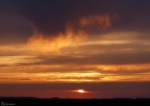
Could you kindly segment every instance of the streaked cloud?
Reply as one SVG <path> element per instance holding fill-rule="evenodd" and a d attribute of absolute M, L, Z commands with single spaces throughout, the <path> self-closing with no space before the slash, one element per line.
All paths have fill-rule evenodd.
<path fill-rule="evenodd" d="M 150 11 L 149 1 L 133 0 L 99 0 L 73 1 L 67 0 L 57 1 L 49 1 L 33 0 L 32 2 L 28 0 L 24 1 L 15 0 L 17 2 L 5 0 L 0 1 L 0 75 L 1 82 L 17 82 L 21 83 L 38 82 L 106 82 L 110 81 L 115 82 L 124 81 L 122 82 L 131 81 L 150 81 L 149 77 L 150 75 L 150 65 L 149 32 L 150 22 L 149 9 Z"/>

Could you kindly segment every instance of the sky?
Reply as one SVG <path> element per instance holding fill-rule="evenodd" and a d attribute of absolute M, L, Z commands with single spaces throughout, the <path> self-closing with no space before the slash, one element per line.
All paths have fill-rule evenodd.
<path fill-rule="evenodd" d="M 1 0 L 0 3 L 0 96 L 34 96 L 44 98 L 56 97 L 67 98 L 104 98 L 127 97 L 131 98 L 142 97 L 150 97 L 150 44 L 150 1 L 148 0 L 71 0 L 5 0 Z M 85 93 L 79 93 L 77 89 L 84 89 Z"/>

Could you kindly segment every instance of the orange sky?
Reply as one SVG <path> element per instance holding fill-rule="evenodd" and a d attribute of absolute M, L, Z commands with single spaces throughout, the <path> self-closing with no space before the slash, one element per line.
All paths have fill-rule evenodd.
<path fill-rule="evenodd" d="M 75 0 L 71 2 L 67 0 L 59 2 L 55 1 L 45 1 L 37 0 L 29 3 L 29 0 L 25 1 L 19 1 L 15 2 L 6 0 L 7 1 L 2 0 L 0 3 L 0 56 L 0 84 L 7 84 L 8 86 L 12 84 L 12 90 L 9 89 L 7 95 L 1 91 L 0 96 L 6 96 L 25 95 L 30 93 L 34 96 L 42 95 L 42 91 L 38 94 L 34 91 L 27 90 L 28 93 L 21 93 L 24 89 L 17 90 L 13 88 L 14 84 L 37 84 L 42 83 L 50 84 L 57 83 L 66 84 L 71 83 L 71 85 L 79 83 L 95 83 L 97 84 L 110 82 L 115 83 L 123 82 L 122 83 L 130 82 L 139 83 L 139 88 L 133 90 L 132 87 L 124 92 L 128 92 L 126 96 L 133 97 L 139 96 L 146 97 L 149 93 L 148 88 L 144 89 L 140 89 L 140 84 L 144 82 L 144 86 L 149 85 L 150 77 L 150 40 L 149 35 L 150 33 L 149 28 L 150 22 L 149 9 L 150 11 L 149 1 L 131 0 L 113 1 L 97 0 L 93 1 L 91 0 L 79 2 Z M 54 93 L 51 89 L 43 92 L 49 92 L 53 93 L 49 97 L 56 95 L 62 97 L 84 97 L 82 98 L 91 97 L 113 97 L 111 93 L 120 92 L 115 95 L 117 96 L 125 94 L 117 87 L 118 91 L 112 91 L 108 95 L 104 89 L 104 91 L 98 90 L 97 94 L 93 93 L 87 94 L 83 96 L 77 94 L 73 92 L 69 92 L 64 96 L 61 96 L 65 94 L 59 88 L 60 96 L 58 92 Z M 79 86 L 75 89 L 85 89 Z M 76 88 L 71 88 L 69 90 L 73 90 Z M 44 94 L 40 97 L 46 97 Z M 102 96 L 101 93 L 103 94 L 106 96 Z M 131 92 L 134 96 L 130 95 Z M 128 85 L 122 85 L 125 87 Z M 95 92 L 93 89 L 91 92 Z M 69 96 L 73 94 L 75 96 Z M 110 84 L 108 88 L 112 85 Z M 138 92 L 143 92 L 143 94 Z M 56 85 L 55 89 L 57 89 Z"/>

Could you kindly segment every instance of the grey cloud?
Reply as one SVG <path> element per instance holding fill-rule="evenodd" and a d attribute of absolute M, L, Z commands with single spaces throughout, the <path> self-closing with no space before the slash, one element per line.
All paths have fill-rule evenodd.
<path fill-rule="evenodd" d="M 120 67 L 119 69 L 119 67 L 115 69 L 104 70 L 102 69 L 96 70 L 103 74 L 107 74 L 105 75 L 109 74 L 108 75 L 110 74 L 111 76 L 115 75 L 114 76 L 118 75 L 125 76 L 131 75 L 134 76 L 135 75 L 136 76 L 140 75 L 138 76 L 144 75 L 142 76 L 147 75 L 149 75 L 150 73 L 150 69 L 149 68 L 145 69 L 131 69 L 133 68 L 129 69 L 123 68 Z"/>
<path fill-rule="evenodd" d="M 32 28 L 28 23 L 24 21 L 24 19 L 19 16 L 12 11 L 8 11 L 7 8 L 4 12 L 4 10 L 0 10 L 0 24 L 1 22 L 0 27 L 0 45 L 4 45 L 17 44 L 25 44 L 27 40 L 33 33 Z"/>
<path fill-rule="evenodd" d="M 44 61 L 38 64 L 40 64 L 44 63 L 45 64 L 61 64 L 63 65 L 68 64 L 89 65 L 95 64 L 96 65 L 115 65 L 119 64 L 117 65 L 126 64 L 141 64 L 150 63 L 150 59 L 149 52 L 147 51 L 145 52 L 141 51 L 135 52 L 137 51 L 130 51 L 132 52 L 124 53 L 120 52 L 118 53 L 113 53 L 107 52 L 99 54 L 86 55 L 80 58 L 80 57 L 69 56 L 65 56 L 49 57 L 38 57 L 38 58 L 43 60 Z"/>
<path fill-rule="evenodd" d="M 24 63 L 17 63 L 13 66 L 17 65 L 18 66 L 35 65 L 80 65 L 78 66 L 85 65 L 119 65 L 136 64 L 134 65 L 141 64 L 149 64 L 150 62 L 150 51 L 137 51 L 119 52 L 115 52 L 107 51 L 103 53 L 92 54 L 92 52 L 90 55 L 84 54 L 81 55 L 81 57 L 71 56 L 71 55 L 53 56 L 40 56 L 28 58 L 25 58 L 28 60 L 29 59 L 40 60 L 36 62 Z"/>
<path fill-rule="evenodd" d="M 75 47 L 77 46 L 73 47 L 73 46 L 61 48 L 62 52 L 65 51 L 63 52 L 67 51 L 71 52 L 73 56 L 73 52 L 79 51 L 80 53 L 78 54 L 82 53 L 85 53 L 86 52 L 87 54 L 90 49 L 91 53 L 95 51 L 102 53 L 105 52 L 111 52 L 109 51 L 114 52 L 136 52 L 145 51 L 145 52 L 150 50 L 149 47 L 150 45 L 148 41 L 147 42 L 142 40 L 136 41 L 132 40 L 134 41 L 131 40 L 131 42 L 125 43 L 121 43 L 115 44 L 115 41 L 112 41 L 112 44 L 92 44 L 82 45 Z M 100 40 L 99 43 L 104 42 Z M 145 44 L 146 43 L 148 44 Z"/>
<path fill-rule="evenodd" d="M 73 24 L 74 25 L 73 27 L 74 31 L 78 30 L 79 29 L 83 30 L 92 36 L 94 33 L 100 35 L 101 33 L 105 33 L 113 31 L 138 31 L 143 33 L 145 32 L 149 32 L 149 27 L 150 20 L 149 22 L 150 15 L 149 17 L 150 4 L 148 0 L 143 1 L 139 0 L 108 0 L 85 0 L 81 2 L 82 1 L 71 0 L 73 1 L 67 0 L 60 0 L 62 1 L 54 0 L 49 1 L 45 0 L 44 1 L 38 0 L 34 0 L 32 1 L 28 0 L 24 1 L 16 0 L 11 1 L 5 0 L 7 1 L 1 1 L 1 4 L 3 4 L 2 9 L 3 10 L 8 8 L 10 11 L 9 7 L 14 8 L 14 11 L 23 17 L 35 27 L 39 33 L 42 33 L 46 35 L 44 36 L 50 36 L 57 37 L 54 35 L 56 35 L 61 32 L 64 33 L 66 30 L 66 26 L 69 22 Z M 77 21 L 81 18 L 83 17 L 87 17 L 93 15 L 104 15 L 108 13 L 112 23 L 112 25 L 110 29 L 109 27 L 106 31 L 100 30 L 96 27 L 98 26 L 87 28 L 83 28 L 79 26 L 81 25 L 77 25 Z M 30 34 L 28 35 L 24 35 L 21 37 L 27 37 L 31 36 Z M 17 23 L 17 21 L 12 21 L 13 23 Z M 114 20 L 114 16 L 117 17 Z M 3 22 L 7 23 L 6 20 Z M 11 28 L 11 26 L 9 27 L 6 28 Z M 119 18 L 117 18 L 118 15 Z M 18 26 L 15 27 L 18 28 Z"/>

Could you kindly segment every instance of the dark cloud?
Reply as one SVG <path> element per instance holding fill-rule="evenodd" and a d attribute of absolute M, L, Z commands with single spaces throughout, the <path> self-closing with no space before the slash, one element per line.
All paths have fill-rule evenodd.
<path fill-rule="evenodd" d="M 101 3 L 105 2 L 103 1 L 97 1 L 93 2 L 90 0 L 82 1 L 76 1 L 64 0 L 60 1 L 56 0 L 47 1 L 36 0 L 36 1 L 29 2 L 31 1 L 19 1 L 16 3 L 19 8 L 21 13 L 26 16 L 27 19 L 31 20 L 35 26 L 38 30 L 40 32 L 48 34 L 53 34 L 66 31 L 65 30 L 67 22 L 72 22 L 76 23 L 79 18 L 84 16 L 88 16 L 94 14 L 104 14 L 107 8 L 103 6 L 102 5 Z M 104 8 L 103 11 L 98 7 Z"/>
<path fill-rule="evenodd" d="M 21 78 L 18 80 L 30 80 L 32 79 L 26 78 Z"/>
<path fill-rule="evenodd" d="M 61 78 L 48 78 L 45 80 L 73 80 L 73 79 L 81 81 L 84 80 L 88 79 L 89 80 L 100 80 L 101 78 L 105 78 L 103 77 L 63 77 Z"/>
<path fill-rule="evenodd" d="M 103 42 L 102 40 L 102 44 L 93 44 L 81 45 L 77 47 L 75 46 L 74 48 L 73 46 L 61 48 L 62 52 L 63 50 L 64 52 L 70 50 L 68 51 L 72 52 L 72 54 L 73 56 L 73 52 L 77 51 L 81 51 L 79 52 L 82 53 L 86 52 L 87 55 L 89 50 L 91 51 L 91 53 L 95 51 L 102 53 L 105 52 L 111 52 L 109 51 L 114 52 L 131 52 L 136 51 L 134 52 L 146 51 L 144 52 L 149 51 L 149 45 L 150 47 L 149 43 L 148 43 L 144 41 L 140 41 L 136 42 L 132 41 L 127 43 L 120 43 L 116 44 L 118 43 L 115 44 L 115 41 L 111 41 L 113 42 L 109 44 L 103 44 Z M 98 42 L 101 43 L 101 41 Z"/>
<path fill-rule="evenodd" d="M 74 31 L 80 29 L 84 30 L 90 34 L 91 33 L 96 33 L 98 34 L 103 32 L 103 30 L 102 29 L 98 29 L 97 22 L 95 23 L 93 27 L 88 27 L 90 28 L 84 27 L 85 28 L 81 27 L 82 26 L 78 24 L 79 19 L 86 17 L 98 15 L 105 16 L 107 13 L 109 17 L 112 24 L 110 28 L 106 31 L 104 31 L 105 33 L 109 31 L 119 30 L 132 31 L 148 31 L 149 24 L 150 22 L 149 20 L 150 16 L 149 17 L 150 4 L 148 0 L 141 1 L 141 0 L 111 0 L 85 0 L 81 1 L 73 0 L 72 1 L 68 0 L 60 0 L 62 1 L 54 0 L 31 0 L 33 1 L 28 0 L 24 1 L 16 0 L 2 0 L 1 3 L 3 4 L 2 9 L 8 7 L 14 8 L 15 12 L 17 12 L 31 23 L 33 24 L 38 33 L 42 33 L 46 35 L 56 35 L 61 32 L 65 34 L 67 24 L 69 23 L 74 26 L 73 27 Z"/>
<path fill-rule="evenodd" d="M 143 51 L 139 52 L 133 51 L 134 52 L 122 53 L 111 53 L 107 52 L 98 54 L 94 54 L 81 57 L 65 56 L 48 57 L 37 57 L 42 60 L 44 61 L 38 62 L 35 64 L 59 64 L 63 65 L 68 64 L 85 65 L 111 65 L 132 64 L 143 64 L 150 63 L 150 58 L 149 53 L 148 51 L 144 52 Z"/>
<path fill-rule="evenodd" d="M 140 31 L 144 32 L 145 31 L 149 31 L 148 28 L 149 26 L 150 28 L 150 23 L 149 25 L 150 21 L 149 19 L 150 17 L 149 13 L 150 7 L 150 1 L 145 1 L 147 0 L 143 1 L 139 0 L 135 1 L 136 0 L 131 0 L 130 4 L 125 8 L 119 11 L 119 13 L 121 17 L 120 22 L 121 22 L 118 27 L 119 27 L 126 30 L 136 31 Z"/>
<path fill-rule="evenodd" d="M 113 76 L 117 75 L 126 76 L 130 75 L 135 76 L 133 75 L 137 76 L 140 75 L 138 76 L 144 75 L 142 76 L 147 75 L 150 73 L 150 69 L 134 69 L 130 68 L 132 69 L 122 68 L 121 67 L 119 68 L 113 69 L 116 71 L 112 71 L 114 70 L 112 69 L 105 71 L 107 70 L 101 70 L 103 69 L 99 70 L 100 73 L 108 75 L 107 74 L 115 75 Z M 98 70 L 97 69 L 97 71 L 98 71 Z M 127 79 L 126 78 L 126 80 L 127 80 Z M 129 82 L 129 79 L 128 80 Z M 131 80 L 132 80 L 132 79 L 131 78 Z"/>
<path fill-rule="evenodd" d="M 54 56 L 56 55 L 50 56 L 41 56 L 29 57 L 25 58 L 26 61 L 35 60 L 28 63 L 20 62 L 10 66 L 19 66 L 42 65 L 80 65 L 78 66 L 87 65 L 130 65 L 145 64 L 149 64 L 150 62 L 150 51 L 146 50 L 142 51 L 136 51 L 132 50 L 134 51 L 122 52 L 118 52 L 106 51 L 102 53 L 90 54 L 83 54 L 82 52 L 80 56 L 74 55 L 75 56 L 68 55 Z M 9 66 L 9 64 L 4 64 L 0 66 L 2 67 L 5 66 Z M 36 61 L 37 60 L 39 61 Z"/>
<path fill-rule="evenodd" d="M 1 64 L 0 67 L 9 67 L 9 65 L 5 64 Z"/>
<path fill-rule="evenodd" d="M 29 23 L 12 11 L 8 9 L 4 9 L 6 10 L 0 10 L 0 24 L 1 22 L 0 27 L 0 45 L 4 45 L 17 44 L 25 44 L 29 37 L 32 36 L 33 33 L 32 28 Z"/>

